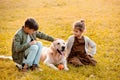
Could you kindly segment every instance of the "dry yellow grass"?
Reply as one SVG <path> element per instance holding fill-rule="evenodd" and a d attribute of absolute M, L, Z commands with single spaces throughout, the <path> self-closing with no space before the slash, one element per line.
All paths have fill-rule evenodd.
<path fill-rule="evenodd" d="M 11 44 L 14 33 L 23 25 L 25 20 L 29 17 L 33 17 L 36 19 L 40 26 L 39 30 L 48 34 L 55 37 L 64 39 L 65 41 L 72 33 L 71 28 L 73 22 L 82 18 L 84 18 L 86 22 L 87 32 L 88 33 L 84 34 L 88 36 L 96 42 L 97 46 L 97 52 L 95 56 L 95 58 L 98 62 L 97 66 L 96 67 L 88 66 L 76 68 L 71 65 L 68 65 L 70 69 L 71 70 L 67 72 L 63 71 L 57 71 L 57 72 L 40 63 L 40 66 L 45 70 L 42 72 L 29 72 L 24 74 L 20 72 L 16 69 L 14 64 L 13 61 L 5 60 L 0 60 L 0 80 L 74 80 L 119 80 L 120 78 L 120 54 L 119 56 L 120 50 L 120 0 L 26 0 L 28 1 L 22 0 L 0 0 L 0 51 L 0 55 L 11 55 Z M 39 40 L 42 41 L 45 46 L 49 46 L 50 42 Z"/>

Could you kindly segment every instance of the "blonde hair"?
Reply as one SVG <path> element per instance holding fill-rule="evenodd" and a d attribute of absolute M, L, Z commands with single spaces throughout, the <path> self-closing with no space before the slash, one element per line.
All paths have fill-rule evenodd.
<path fill-rule="evenodd" d="M 73 23 L 73 28 L 76 28 L 80 30 L 80 31 L 84 31 L 85 29 L 85 25 L 84 21 L 85 23 L 84 19 L 79 20 L 81 21 L 77 21 Z"/>

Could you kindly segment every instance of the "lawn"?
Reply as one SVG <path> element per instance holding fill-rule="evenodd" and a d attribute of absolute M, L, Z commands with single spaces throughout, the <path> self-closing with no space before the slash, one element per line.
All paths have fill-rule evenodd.
<path fill-rule="evenodd" d="M 68 71 L 56 71 L 46 66 L 42 63 L 40 63 L 40 67 L 44 70 L 42 72 L 34 71 L 30 71 L 26 73 L 19 72 L 12 61 L 10 60 L 4 60 L 0 59 L 0 80 L 120 80 L 120 54 L 119 56 L 120 50 L 120 0 L 26 0 L 28 1 L 22 0 L 0 0 L 0 51 L 0 55 L 11 55 L 11 47 L 12 39 L 16 31 L 23 25 L 26 18 L 31 17 L 35 18 L 36 20 L 39 24 L 39 30 L 43 32 L 56 38 L 61 38 L 65 40 L 66 41 L 71 34 L 72 36 L 72 26 L 73 22 L 74 22 L 81 19 L 81 18 L 85 19 L 87 31 L 85 34 L 86 35 L 96 42 L 97 46 L 97 51 L 95 55 L 94 56 L 95 58 L 98 62 L 96 66 L 85 66 L 77 68 L 72 65 L 68 64 L 68 66 L 70 70 Z M 50 46 L 50 42 L 38 39 L 38 41 L 42 41 L 44 46 Z"/>

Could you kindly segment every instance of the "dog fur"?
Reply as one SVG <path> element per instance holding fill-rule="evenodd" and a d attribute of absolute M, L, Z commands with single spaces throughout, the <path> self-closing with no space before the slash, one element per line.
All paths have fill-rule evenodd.
<path fill-rule="evenodd" d="M 45 63 L 43 64 L 45 64 L 50 67 L 56 70 L 60 70 L 54 65 L 63 64 L 64 66 L 64 70 L 68 71 L 69 70 L 67 66 L 67 61 L 65 55 L 65 51 L 66 45 L 64 40 L 60 39 L 56 40 L 52 43 L 50 47 L 43 47 L 42 50 L 41 55 L 41 59 L 39 59 Z"/>

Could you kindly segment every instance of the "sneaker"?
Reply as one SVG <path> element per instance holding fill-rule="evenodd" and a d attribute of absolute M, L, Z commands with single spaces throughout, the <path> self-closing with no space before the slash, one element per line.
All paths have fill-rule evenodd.
<path fill-rule="evenodd" d="M 33 64 L 30 68 L 33 72 L 33 70 L 39 71 L 43 71 L 43 70 L 39 68 L 37 64 Z"/>
<path fill-rule="evenodd" d="M 36 70 L 41 72 L 42 71 L 44 70 L 40 68 L 37 68 Z"/>
<path fill-rule="evenodd" d="M 27 72 L 28 70 L 28 65 L 26 64 L 24 64 L 21 70 L 23 72 Z"/>

